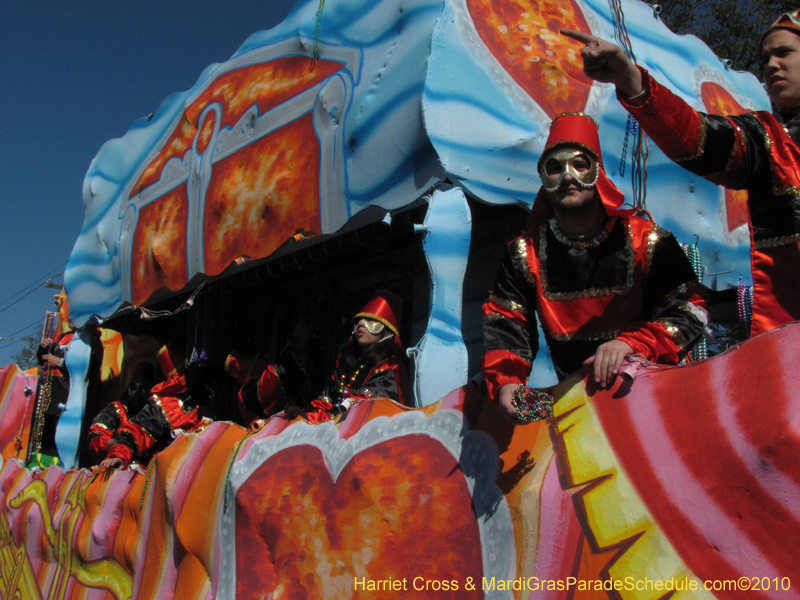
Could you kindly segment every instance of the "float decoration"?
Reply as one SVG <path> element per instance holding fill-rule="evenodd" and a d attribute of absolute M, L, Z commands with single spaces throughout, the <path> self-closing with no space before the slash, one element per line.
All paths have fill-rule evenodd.
<path fill-rule="evenodd" d="M 83 188 L 87 217 L 65 274 L 75 325 L 82 326 L 91 318 L 106 319 L 122 306 L 146 304 L 195 285 L 194 280 L 229 272 L 233 264 L 268 258 L 298 231 L 332 234 L 368 205 L 392 211 L 411 204 L 448 176 L 484 203 L 530 206 L 540 183 L 535 168 L 552 115 L 567 109 L 591 113 L 598 122 L 607 165 L 619 165 L 627 119 L 608 85 L 590 84 L 580 70 L 579 44 L 556 33 L 564 25 L 614 39 L 614 15 L 607 3 L 587 0 L 539 4 L 528 1 L 428 0 L 372 2 L 345 0 L 330 3 L 317 19 L 318 1 L 300 1 L 281 26 L 252 35 L 229 61 L 209 67 L 190 91 L 170 96 L 151 118 L 138 120 L 126 137 L 106 143 L 91 166 Z M 676 36 L 654 18 L 649 6 L 634 1 L 623 4 L 629 36 L 639 62 L 669 87 L 700 108 L 768 108 L 766 94 L 752 75 L 727 71 L 705 45 L 690 36 Z M 703 239 L 704 264 L 714 273 L 719 265 L 739 264 L 720 284 L 747 276 L 746 240 L 740 239 L 741 212 L 733 196 L 720 205 L 718 188 L 706 182 L 697 182 L 653 147 L 649 161 L 650 211 L 681 240 Z M 609 168 L 609 177 L 632 199 L 631 182 Z M 686 210 L 682 199 L 693 189 L 696 209 Z"/>
<path fill-rule="evenodd" d="M 36 475 L 7 459 L 0 471 L 3 510 L 0 554 L 13 557 L 24 578 L 12 580 L 1 570 L 0 585 L 56 590 L 57 598 L 78 598 L 87 588 L 104 589 L 116 598 L 155 598 L 180 592 L 184 598 L 246 598 L 281 592 L 310 598 L 381 597 L 374 589 L 357 589 L 355 581 L 409 580 L 458 582 L 457 598 L 511 598 L 513 581 L 575 579 L 571 598 L 590 598 L 605 581 L 673 581 L 687 597 L 738 597 L 703 589 L 707 582 L 744 578 L 771 579 L 763 598 L 794 598 L 798 593 L 785 583 L 800 577 L 791 549 L 797 526 L 793 504 L 800 475 L 794 460 L 798 440 L 791 427 L 800 382 L 788 357 L 800 347 L 800 325 L 790 324 L 696 365 L 667 368 L 628 362 L 628 377 L 609 390 L 596 390 L 584 370 L 553 389 L 555 420 L 514 427 L 503 420 L 493 405 L 482 401 L 472 383 L 424 409 L 409 410 L 387 400 L 360 403 L 341 421 L 316 425 L 274 417 L 254 434 L 228 423 L 215 422 L 198 434 L 183 435 L 155 458 L 148 477 L 143 471 L 63 472 L 56 466 Z M 710 386 L 743 371 L 750 374 L 723 388 L 727 395 L 715 394 Z M 492 589 L 466 590 L 466 578 L 486 582 Z M 441 597 L 441 589 L 416 590 L 415 598 Z M 652 597 L 635 589 L 621 594 L 623 598 Z M 535 589 L 523 597 L 540 597 Z"/>
<path fill-rule="evenodd" d="M 86 219 L 65 274 L 73 321 L 79 326 L 106 320 L 128 305 L 149 305 L 271 257 L 297 236 L 334 235 L 371 207 L 386 219 L 433 190 L 424 243 L 434 289 L 424 341 L 418 397 L 431 405 L 410 411 L 384 399 L 361 403 L 341 418 L 317 426 L 277 416 L 253 432 L 222 421 L 177 439 L 142 472 L 27 471 L 9 453 L 15 442 L 3 431 L 0 477 L 0 593 L 60 598 L 258 597 L 267 594 L 314 598 L 379 598 L 368 582 L 422 579 L 419 598 L 598 598 L 612 579 L 667 578 L 701 587 L 673 597 L 739 597 L 734 593 L 701 589 L 706 582 L 738 577 L 776 577 L 763 597 L 796 597 L 798 592 L 774 586 L 800 577 L 788 553 L 797 528 L 796 436 L 792 429 L 798 380 L 787 357 L 798 354 L 798 325 L 789 325 L 697 365 L 673 368 L 631 365 L 629 379 L 604 392 L 593 388 L 584 370 L 553 389 L 555 419 L 513 427 L 463 373 L 465 351 L 476 351 L 463 340 L 461 306 L 472 219 L 466 197 L 491 205 L 530 206 L 540 183 L 535 169 L 552 115 L 565 109 L 589 112 L 598 120 L 607 165 L 620 165 L 627 117 L 609 87 L 588 83 L 576 67 L 578 47 L 555 32 L 564 25 L 613 39 L 614 10 L 599 0 L 535 3 L 531 0 L 328 0 L 323 13 L 317 0 L 304 0 L 273 30 L 253 34 L 228 62 L 208 67 L 192 90 L 171 96 L 154 114 L 102 148 L 83 183 Z M 735 268 L 708 283 L 721 287 L 749 277 L 749 258 L 736 203 L 709 182 L 698 182 L 653 147 L 648 163 L 649 209 L 682 241 L 702 239 L 703 262 L 714 272 Z M 642 2 L 621 3 L 638 62 L 696 107 L 767 108 L 767 97 L 753 76 L 727 71 L 699 39 L 672 35 Z M 59 435 L 59 446 L 76 455 L 83 402 L 76 398 Z M 90 342 L 85 328 L 67 366 L 77 382 L 87 372 Z M 0 398 L 0 418 L 21 415 L 19 376 L 9 372 L 15 387 Z M 515 589 L 521 582 L 566 581 L 575 578 L 574 589 Z M 449 393 L 434 386 L 436 365 L 448 365 L 451 388 Z M 610 168 L 608 174 L 631 199 L 632 184 Z M 619 594 L 626 599 L 659 596 L 635 589 Z M 87 386 L 77 383 L 73 392 L 85 400 Z"/>

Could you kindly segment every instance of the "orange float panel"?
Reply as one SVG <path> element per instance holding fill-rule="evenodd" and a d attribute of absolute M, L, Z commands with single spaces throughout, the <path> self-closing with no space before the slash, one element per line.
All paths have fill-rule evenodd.
<path fill-rule="evenodd" d="M 198 119 L 203 110 L 212 103 L 220 102 L 222 118 L 219 129 L 234 125 L 251 106 L 257 105 L 261 115 L 323 80 L 343 67 L 339 62 L 317 60 L 312 73 L 310 69 L 310 58 L 300 56 L 291 56 L 233 70 L 221 75 L 195 100 L 184 110 L 184 117 L 169 138 L 156 158 L 151 161 L 131 191 L 131 197 L 159 180 L 164 165 L 173 157 L 182 158 L 192 145 L 197 132 Z M 198 150 L 206 147 L 213 130 L 213 118 L 207 118 L 198 140 Z"/>
<path fill-rule="evenodd" d="M 301 227 L 314 231 L 320 231 L 319 192 L 320 151 L 310 112 L 216 163 L 214 168 L 206 195 L 204 227 L 204 243 L 206 274 L 217 275 L 239 256 L 259 258 L 268 256 Z"/>
<path fill-rule="evenodd" d="M 174 290 L 179 290 L 188 282 L 186 241 L 188 202 L 186 185 L 182 184 L 177 188 L 141 208 L 139 214 L 139 222 L 134 235 L 132 259 L 132 300 L 134 304 L 142 304 L 155 290 L 165 287 Z"/>
<path fill-rule="evenodd" d="M 517 0 L 499 3 L 491 0 L 466 0 L 474 24 L 482 40 L 509 74 L 539 105 L 551 119 L 561 112 L 584 111 L 592 82 L 583 74 L 583 65 L 580 55 L 582 44 L 558 33 L 562 27 L 592 33 L 579 5 L 573 0 L 562 2 L 551 0 L 540 2 Z"/>

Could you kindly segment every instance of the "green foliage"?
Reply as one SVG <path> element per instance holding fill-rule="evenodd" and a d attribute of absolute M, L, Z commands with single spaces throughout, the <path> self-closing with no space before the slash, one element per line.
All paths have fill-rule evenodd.
<path fill-rule="evenodd" d="M 759 41 L 762 34 L 780 15 L 800 7 L 800 0 L 664 0 L 656 3 L 661 7 L 660 17 L 671 30 L 680 34 L 692 34 L 703 40 L 720 58 L 730 60 L 732 69 L 749 71 L 761 79 L 759 60 L 760 50 Z"/>
<path fill-rule="evenodd" d="M 31 349 L 18 346 L 19 351 L 12 356 L 12 361 L 24 370 L 37 366 L 36 352 L 41 342 L 41 333 L 34 332 L 18 340 Z"/>

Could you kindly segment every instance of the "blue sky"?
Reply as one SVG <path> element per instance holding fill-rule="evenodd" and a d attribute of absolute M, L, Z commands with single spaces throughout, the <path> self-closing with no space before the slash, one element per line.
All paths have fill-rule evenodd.
<path fill-rule="evenodd" d="M 82 184 L 90 163 L 106 140 L 123 136 L 135 119 L 152 113 L 170 93 L 190 89 L 206 66 L 227 60 L 251 33 L 273 27 L 285 17 L 295 0 L 71 0 L 0 0 L 0 112 L 3 116 L 0 144 L 0 337 L 20 338 L 33 331 L 40 332 L 46 310 L 53 310 L 53 291 L 42 286 L 47 277 L 62 272 L 83 223 Z M 0 339 L 0 367 L 9 363 L 20 346 Z"/>

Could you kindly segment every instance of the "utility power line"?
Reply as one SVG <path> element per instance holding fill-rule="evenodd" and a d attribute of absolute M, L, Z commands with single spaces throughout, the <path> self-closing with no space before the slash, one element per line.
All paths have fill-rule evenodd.
<path fill-rule="evenodd" d="M 51 269 L 43 276 L 38 278 L 32 283 L 24 287 L 19 291 L 13 294 L 0 302 L 0 306 L 14 299 L 21 294 L 27 291 L 29 288 L 34 287 L 34 291 L 46 283 L 46 280 L 61 274 L 61 273 L 51 276 L 52 273 L 66 265 L 68 261 L 66 261 Z M 0 311 L 5 310 L 8 306 L 0 310 Z M 45 282 L 40 281 L 45 278 Z"/>

